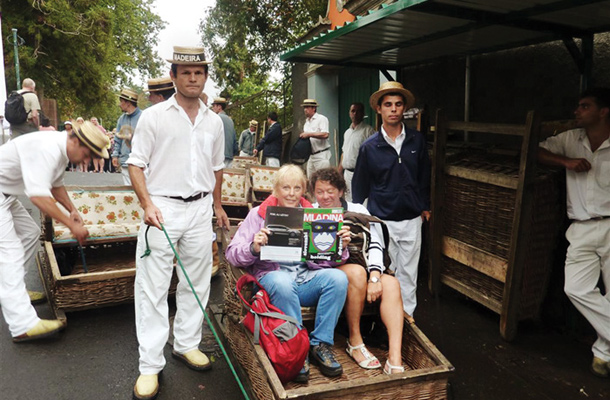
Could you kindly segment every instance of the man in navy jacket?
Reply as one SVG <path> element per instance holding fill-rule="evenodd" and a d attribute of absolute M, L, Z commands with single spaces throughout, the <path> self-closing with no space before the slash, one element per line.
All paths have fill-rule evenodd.
<path fill-rule="evenodd" d="M 411 92 L 405 89 L 399 82 L 385 82 L 370 98 L 370 105 L 381 116 L 382 124 L 381 129 L 364 142 L 360 148 L 352 182 L 353 196 L 354 202 L 361 203 L 368 199 L 367 207 L 371 214 L 383 220 L 389 229 L 390 237 L 389 252 L 391 260 L 390 270 L 394 270 L 400 283 L 404 311 L 412 316 L 415 309 L 418 266 L 421 244 L 421 227 L 424 219 L 428 220 L 430 215 L 430 163 L 425 138 L 420 132 L 406 128 L 403 124 L 403 113 L 413 106 L 415 99 Z"/>
<path fill-rule="evenodd" d="M 269 126 L 268 131 L 253 152 L 255 157 L 261 150 L 264 152 L 265 160 L 265 165 L 275 167 L 280 167 L 280 159 L 282 151 L 282 129 L 278 121 L 278 116 L 276 112 L 270 112 L 267 119 Z"/>

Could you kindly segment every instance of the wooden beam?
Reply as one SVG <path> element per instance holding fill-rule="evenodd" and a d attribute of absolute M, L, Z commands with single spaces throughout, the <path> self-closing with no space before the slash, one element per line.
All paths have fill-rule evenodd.
<path fill-rule="evenodd" d="M 451 131 L 456 131 L 454 130 L 463 131 L 485 133 L 501 134 L 505 135 L 520 136 L 524 135 L 525 126 L 520 124 L 508 124 L 488 123 L 474 122 L 452 121 L 447 123 L 447 129 Z"/>
<path fill-rule="evenodd" d="M 456 166 L 448 166 L 446 169 L 446 173 L 451 176 L 457 177 L 473 181 L 490 184 L 514 190 L 516 190 L 518 185 L 517 180 L 504 174 L 496 174 L 485 171 Z"/>
<path fill-rule="evenodd" d="M 433 147 L 431 179 L 431 201 L 430 240 L 429 262 L 430 271 L 428 284 L 431 294 L 438 294 L 441 286 L 440 281 L 440 277 L 442 265 L 442 257 L 441 250 L 444 207 L 443 203 L 446 177 L 445 175 L 446 155 L 447 134 L 445 117 L 441 109 L 436 112 L 436 131 Z"/>
<path fill-rule="evenodd" d="M 448 257 L 480 272 L 503 283 L 505 283 L 508 261 L 492 254 L 450 237 L 444 235 L 443 240 L 443 254 Z"/>
<path fill-rule="evenodd" d="M 503 294 L 500 327 L 502 337 L 508 341 L 513 340 L 516 334 L 519 316 L 523 271 L 527 256 L 526 251 L 528 247 L 530 234 L 530 226 L 533 204 L 533 187 L 535 176 L 535 161 L 538 145 L 538 133 L 540 125 L 539 117 L 531 110 L 527 116 L 526 123 L 527 129 L 523 139 L 518 184 L 516 195 L 509 253 L 509 265 Z"/>

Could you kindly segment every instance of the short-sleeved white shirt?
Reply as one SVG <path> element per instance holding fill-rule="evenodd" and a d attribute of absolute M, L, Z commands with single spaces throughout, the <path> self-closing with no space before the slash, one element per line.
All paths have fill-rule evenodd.
<path fill-rule="evenodd" d="M 316 112 L 311 118 L 306 118 L 306 120 L 303 129 L 304 132 L 324 132 L 329 133 L 329 123 L 328 119 L 324 116 Z M 311 137 L 310 140 L 312 148 L 313 153 L 321 151 L 326 149 L 330 147 L 330 143 L 328 138 L 324 139 L 320 139 Z"/>
<path fill-rule="evenodd" d="M 143 168 L 148 166 L 147 187 L 149 195 L 189 197 L 202 192 L 212 192 L 216 182 L 214 172 L 224 168 L 224 130 L 221 118 L 201 102 L 194 125 L 183 108 L 178 105 L 174 95 L 166 101 L 153 106 L 143 111 L 135 130 L 132 142 L 132 151 L 126 163 Z"/>
<path fill-rule="evenodd" d="M 33 132 L 14 139 L 0 147 L 0 192 L 11 195 L 25 195 L 29 197 L 52 197 L 51 189 L 65 185 L 63 179 L 66 167 L 69 161 L 67 154 L 67 133 L 43 131 L 44 132 Z"/>
<path fill-rule="evenodd" d="M 344 142 L 342 147 L 343 157 L 342 165 L 344 169 L 353 170 L 355 167 L 360 146 L 364 141 L 374 133 L 374 129 L 369 125 L 361 121 L 356 127 L 347 129 L 344 135 Z"/>
<path fill-rule="evenodd" d="M 577 172 L 570 170 L 566 170 L 567 201 L 567 212 L 570 219 L 582 221 L 602 216 L 610 216 L 610 141 L 606 139 L 595 152 L 591 151 L 590 143 L 584 129 L 575 129 L 550 137 L 540 144 L 541 147 L 555 154 L 571 158 L 582 158 L 588 160 L 592 168 L 586 172 Z"/>

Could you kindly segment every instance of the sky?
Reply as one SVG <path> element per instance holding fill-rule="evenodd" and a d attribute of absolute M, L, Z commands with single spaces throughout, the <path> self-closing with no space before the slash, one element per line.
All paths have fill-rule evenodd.
<path fill-rule="evenodd" d="M 216 0 L 156 0 L 153 11 L 161 17 L 167 24 L 164 30 L 158 35 L 159 41 L 156 49 L 161 58 L 166 59 L 172 59 L 173 45 L 188 46 L 202 46 L 201 37 L 198 31 L 199 25 L 206 9 L 215 5 Z M 217 97 L 220 91 L 212 79 L 208 79 L 204 91 L 210 99 Z M 203 46 L 206 51 L 206 57 L 210 57 L 208 49 Z"/>

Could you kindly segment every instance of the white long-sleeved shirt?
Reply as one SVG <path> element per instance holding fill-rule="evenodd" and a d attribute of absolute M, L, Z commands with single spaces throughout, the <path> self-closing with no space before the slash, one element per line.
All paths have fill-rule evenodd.
<path fill-rule="evenodd" d="M 166 101 L 153 106 L 143 111 L 132 139 L 132 151 L 126 163 L 143 168 L 149 167 L 146 182 L 149 195 L 166 196 L 178 196 L 186 198 L 202 192 L 212 192 L 215 185 L 214 172 L 224 168 L 224 130 L 221 118 L 200 101 L 200 106 L 194 125 L 182 107 L 178 105 L 174 95 Z"/>

